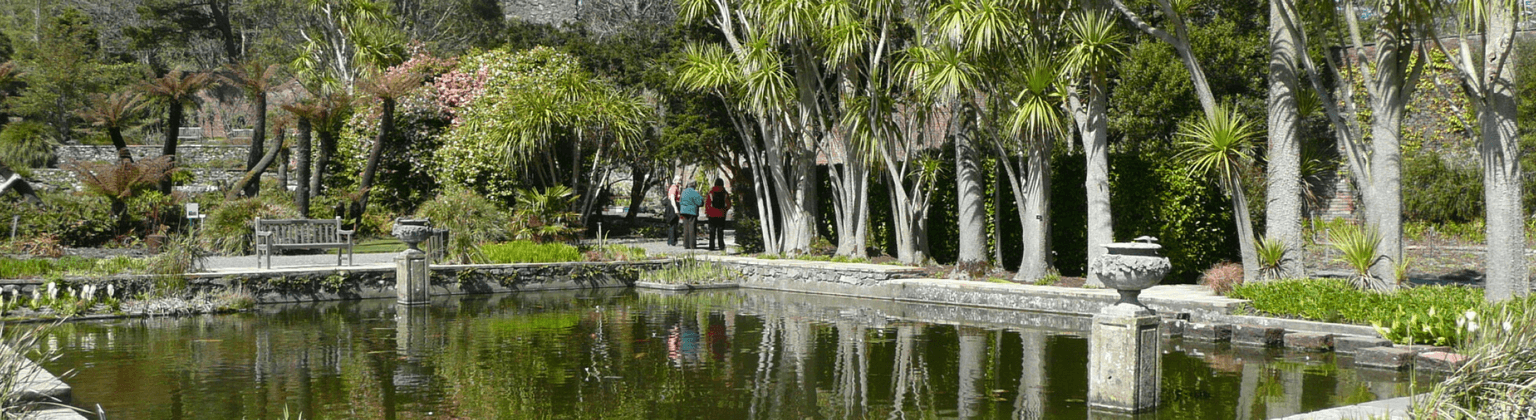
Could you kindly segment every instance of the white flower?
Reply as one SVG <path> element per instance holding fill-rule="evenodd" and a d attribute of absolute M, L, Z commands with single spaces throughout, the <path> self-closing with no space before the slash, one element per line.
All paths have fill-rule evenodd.
<path fill-rule="evenodd" d="M 1474 310 L 1468 309 L 1464 315 L 1467 319 L 1472 320 L 1476 320 L 1478 315 Z"/>
<path fill-rule="evenodd" d="M 114 295 L 114 285 L 109 283 L 107 286 L 107 296 L 110 297 Z"/>
<path fill-rule="evenodd" d="M 1468 333 L 1472 333 L 1477 331 L 1480 328 L 1478 323 L 1472 322 L 1474 323 L 1469 323 L 1466 328 Z"/>
<path fill-rule="evenodd" d="M 1512 329 L 1512 325 L 1510 321 L 1507 320 L 1502 323 L 1502 326 L 1505 332 L 1510 332 Z"/>

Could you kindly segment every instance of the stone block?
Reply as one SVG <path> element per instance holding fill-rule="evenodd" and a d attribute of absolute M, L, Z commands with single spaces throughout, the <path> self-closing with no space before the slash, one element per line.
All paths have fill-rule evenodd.
<path fill-rule="evenodd" d="M 1468 358 L 1464 355 L 1455 353 L 1440 351 L 1432 351 L 1416 354 L 1415 363 L 1417 368 L 1422 369 L 1444 372 L 1453 372 L 1465 364 Z"/>
<path fill-rule="evenodd" d="M 1415 345 L 1410 345 L 1406 346 L 1397 346 L 1412 351 L 1415 353 L 1442 352 L 1450 352 L 1451 348 L 1447 346 L 1416 345 Z"/>
<path fill-rule="evenodd" d="M 1231 339 L 1234 344 L 1243 345 L 1265 347 L 1279 347 L 1283 345 L 1285 332 L 1284 328 L 1272 327 L 1265 327 L 1245 325 L 1237 325 L 1232 328 L 1232 334 Z"/>
<path fill-rule="evenodd" d="M 1188 323 L 1186 320 L 1180 319 L 1163 320 L 1162 329 L 1164 334 L 1171 337 L 1182 337 L 1184 334 L 1185 328 Z"/>
<path fill-rule="evenodd" d="M 1322 352 L 1331 351 L 1334 346 L 1333 340 L 1334 336 L 1330 334 L 1299 332 L 1292 332 L 1284 335 L 1284 343 L 1285 347 L 1290 349 L 1311 352 Z"/>
<path fill-rule="evenodd" d="M 1411 350 L 1397 347 L 1373 347 L 1362 349 L 1356 354 L 1354 362 L 1357 366 L 1393 370 L 1402 370 L 1411 366 L 1417 353 Z"/>
<path fill-rule="evenodd" d="M 1159 317 L 1144 308 L 1121 304 L 1108 307 L 1093 317 L 1091 325 L 1088 403 L 1090 407 L 1130 413 L 1153 410 L 1158 405 L 1161 367 Z"/>
<path fill-rule="evenodd" d="M 1196 340 L 1215 342 L 1229 342 L 1232 338 L 1232 326 L 1229 324 L 1218 324 L 1190 323 L 1185 326 L 1184 337 Z"/>
<path fill-rule="evenodd" d="M 1392 347 L 1391 341 L 1381 338 L 1357 336 L 1338 336 L 1333 339 L 1334 351 L 1340 354 L 1357 354 L 1361 349 L 1376 347 Z"/>

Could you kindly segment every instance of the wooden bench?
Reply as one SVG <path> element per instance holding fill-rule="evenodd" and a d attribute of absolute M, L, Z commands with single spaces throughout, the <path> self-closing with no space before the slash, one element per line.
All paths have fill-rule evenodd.
<path fill-rule="evenodd" d="M 255 219 L 254 227 L 258 268 L 262 267 L 262 256 L 266 256 L 266 268 L 271 268 L 271 256 L 274 251 L 293 249 L 338 249 L 337 258 L 337 266 L 342 265 L 342 253 L 339 249 L 346 249 L 347 264 L 352 265 L 353 237 L 354 230 L 342 230 L 342 220 L 338 217 L 333 219 Z"/>
<path fill-rule="evenodd" d="M 200 141 L 204 138 L 202 127 L 180 127 L 178 130 L 178 140 Z"/>

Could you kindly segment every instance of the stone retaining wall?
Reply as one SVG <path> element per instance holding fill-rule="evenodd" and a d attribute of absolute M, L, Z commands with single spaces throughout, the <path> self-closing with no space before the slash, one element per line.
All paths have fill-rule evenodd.
<path fill-rule="evenodd" d="M 243 165 L 248 156 L 249 146 L 232 145 L 180 144 L 177 148 L 177 158 L 182 165 L 205 165 L 235 161 Z M 58 164 L 78 161 L 93 162 L 111 162 L 117 159 L 116 147 L 109 145 L 61 145 L 54 148 Z M 128 147 L 135 161 L 160 156 L 162 152 L 162 145 L 132 145 Z"/>

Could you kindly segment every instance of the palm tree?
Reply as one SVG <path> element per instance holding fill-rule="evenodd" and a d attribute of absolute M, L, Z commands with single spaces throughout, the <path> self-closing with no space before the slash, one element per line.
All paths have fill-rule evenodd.
<path fill-rule="evenodd" d="M 254 60 L 249 60 L 242 63 L 229 65 L 227 74 L 221 77 L 225 84 L 241 88 L 253 102 L 254 125 L 246 167 L 247 172 L 256 166 L 262 157 L 266 134 L 267 94 L 274 86 L 280 66 L 273 64 L 263 66 L 261 62 Z M 243 195 L 254 197 L 260 192 L 260 176 L 246 186 Z"/>
<path fill-rule="evenodd" d="M 267 125 L 274 131 L 274 141 L 270 150 L 233 185 L 226 192 L 226 200 L 234 200 L 247 191 L 246 186 L 254 183 L 268 167 L 279 159 L 283 159 L 279 165 L 279 188 L 286 188 L 286 178 L 282 176 L 285 172 L 286 162 L 286 153 L 285 135 L 289 125 L 293 123 L 293 114 L 279 114 Z"/>
<path fill-rule="evenodd" d="M 123 92 L 118 92 L 108 95 L 97 94 L 92 96 L 90 108 L 80 113 L 81 117 L 92 123 L 92 125 L 105 128 L 118 154 L 119 160 L 132 162 L 132 156 L 122 135 L 122 128 L 138 117 L 138 113 L 142 110 L 144 103 L 143 97 L 139 93 Z"/>
<path fill-rule="evenodd" d="M 1218 184 L 1231 200 L 1241 251 L 1245 282 L 1254 282 L 1258 268 L 1251 218 L 1242 184 L 1242 176 L 1253 164 L 1252 141 L 1258 134 L 1253 125 L 1234 109 L 1224 106 L 1218 106 L 1216 115 L 1183 124 L 1178 134 L 1184 139 L 1177 144 L 1183 149 L 1178 156 L 1180 161 L 1188 162 L 1191 177 L 1202 178 L 1214 176 Z"/>
<path fill-rule="evenodd" d="M 359 195 L 353 214 L 353 218 L 360 219 L 367 206 L 369 191 L 372 186 L 377 169 L 387 141 L 395 136 L 395 116 L 396 100 L 421 84 L 421 75 L 403 68 L 402 70 L 382 72 L 365 81 L 362 87 L 363 91 L 380 99 L 382 109 L 378 132 L 360 180 Z"/>
<path fill-rule="evenodd" d="M 169 164 L 174 167 L 176 163 L 177 143 L 185 106 L 189 104 L 197 92 L 206 87 L 210 79 L 207 74 L 197 73 L 184 73 L 179 70 L 173 70 L 161 77 L 152 79 L 142 83 L 141 88 L 148 96 L 162 103 L 167 109 L 167 116 L 165 126 L 165 138 L 162 155 L 169 156 Z M 159 181 L 159 190 L 164 194 L 169 194 L 171 187 L 170 177 L 165 177 Z"/>
<path fill-rule="evenodd" d="M 1089 12 L 1075 17 L 1068 25 L 1068 31 L 1074 44 L 1067 50 L 1066 68 L 1087 92 L 1087 104 L 1081 104 L 1075 89 L 1068 94 L 1082 138 L 1086 159 L 1087 239 L 1089 262 L 1107 252 L 1102 246 L 1114 240 L 1108 178 L 1108 92 L 1107 73 L 1117 59 L 1124 54 L 1121 34 L 1108 14 Z M 1102 286 L 1102 282 L 1090 271 L 1087 276 L 1087 285 Z"/>
<path fill-rule="evenodd" d="M 310 117 L 310 123 L 317 135 L 319 142 L 313 161 L 314 168 L 309 179 L 309 192 L 312 197 L 323 194 L 325 186 L 323 182 L 334 171 L 332 159 L 336 152 L 341 126 L 351 109 L 353 97 L 348 93 L 338 90 L 331 90 L 317 97 L 313 104 L 315 113 Z"/>
<path fill-rule="evenodd" d="M 1050 193 L 1051 172 L 1050 160 L 1055 142 L 1067 136 L 1067 116 L 1063 114 L 1064 93 L 1071 88 L 1065 85 L 1061 64 L 1041 49 L 1032 49 L 1026 52 L 1025 65 L 1020 69 L 1021 89 L 1013 99 L 1014 108 L 1008 119 L 1008 129 L 1019 141 L 1018 146 L 1025 150 L 1026 157 L 1022 171 L 1016 171 L 1012 164 L 1005 164 L 1023 229 L 1023 256 L 1014 280 L 1031 281 L 1047 276 L 1051 268 Z M 1022 179 L 1018 176 L 1018 172 L 1024 172 Z"/>

